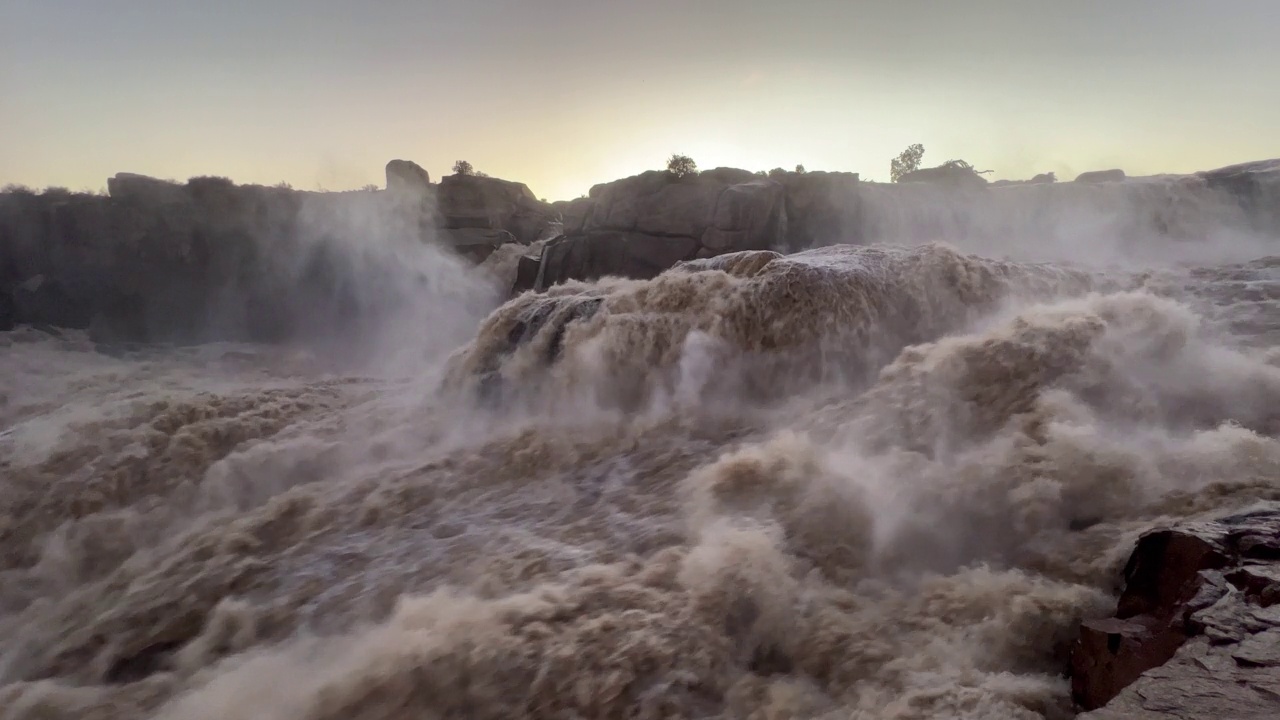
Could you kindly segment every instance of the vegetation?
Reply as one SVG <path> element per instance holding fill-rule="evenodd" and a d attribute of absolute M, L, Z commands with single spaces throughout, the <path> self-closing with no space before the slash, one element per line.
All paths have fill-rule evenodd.
<path fill-rule="evenodd" d="M 948 160 L 941 166 L 948 169 L 954 169 L 967 170 L 979 175 L 992 172 L 992 170 L 977 171 L 972 165 L 963 160 Z"/>
<path fill-rule="evenodd" d="M 454 174 L 458 175 L 480 177 L 489 177 L 489 175 L 483 172 L 475 170 L 470 162 L 463 160 L 456 161 L 452 169 Z"/>
<path fill-rule="evenodd" d="M 679 154 L 674 154 L 667 160 L 667 171 L 678 179 L 694 175 L 698 172 L 696 162 L 688 156 Z"/>
<path fill-rule="evenodd" d="M 923 144 L 912 144 L 896 158 L 891 161 L 890 178 L 892 182 L 899 182 L 902 177 L 919 169 L 924 152 Z"/>
<path fill-rule="evenodd" d="M 803 174 L 807 172 L 803 164 L 797 164 L 794 171 L 798 174 Z"/>

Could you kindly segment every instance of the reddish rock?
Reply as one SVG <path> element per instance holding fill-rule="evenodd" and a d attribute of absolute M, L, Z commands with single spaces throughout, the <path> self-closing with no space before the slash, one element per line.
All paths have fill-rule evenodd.
<path fill-rule="evenodd" d="M 1247 665 L 1260 670 L 1248 676 L 1265 679 L 1280 671 L 1280 653 L 1275 644 L 1280 634 L 1280 593 L 1280 507 L 1268 505 L 1247 513 L 1150 532 L 1141 537 L 1125 569 L 1125 586 L 1113 618 L 1085 621 L 1071 657 L 1073 697 L 1085 709 L 1110 708 L 1096 717 L 1158 717 L 1162 711 L 1152 699 L 1159 688 L 1178 683 L 1184 692 L 1194 688 L 1196 704 L 1208 697 L 1232 695 L 1224 689 L 1214 690 L 1214 684 L 1240 684 L 1222 669 Z M 1170 669 L 1153 675 L 1149 672 L 1168 664 Z M 1170 663 L 1190 652 L 1196 656 Z M 1275 710 L 1280 714 L 1280 696 L 1276 696 Z M 1187 641 L 1197 639 L 1193 648 Z"/>

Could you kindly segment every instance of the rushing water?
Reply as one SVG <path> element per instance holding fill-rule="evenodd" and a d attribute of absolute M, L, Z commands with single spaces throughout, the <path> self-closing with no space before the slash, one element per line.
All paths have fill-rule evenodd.
<path fill-rule="evenodd" d="M 421 718 L 1070 718 L 1065 653 L 1079 618 L 1108 613 L 1131 540 L 1151 524 L 1280 496 L 1280 259 L 1219 237 L 1223 262 L 1204 262 L 1215 244 L 1195 245 L 1194 266 L 1113 266 L 1035 262 L 1035 247 L 916 245 L 824 248 L 786 257 L 752 252 L 692 263 L 652 280 L 571 284 L 511 301 L 482 320 L 471 294 L 439 289 L 399 323 L 374 358 L 353 369 L 302 347 L 97 348 L 80 334 L 23 329 L 0 336 L 0 718 L 258 718 L 310 720 Z M 1059 242 L 1046 244 L 1045 259 L 1062 259 Z"/>

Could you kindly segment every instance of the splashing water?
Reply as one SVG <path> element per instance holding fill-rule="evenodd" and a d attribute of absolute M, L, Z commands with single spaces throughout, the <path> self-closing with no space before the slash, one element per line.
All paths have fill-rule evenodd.
<path fill-rule="evenodd" d="M 916 247 L 829 247 L 798 254 L 741 253 L 685 264 L 653 280 L 569 284 L 505 303 L 445 361 L 396 362 L 349 373 L 300 348 L 214 345 L 103 356 L 81 336 L 21 330 L 0 337 L 0 423 L 0 717 L 335 720 L 416 717 L 1070 718 L 1064 653 L 1078 619 L 1107 613 L 1130 541 L 1150 524 L 1280 495 L 1280 357 L 1275 344 L 1280 265 L 1275 259 L 1140 274 L 992 260 L 931 243 Z M 460 293 L 435 298 L 422 326 L 402 325 L 418 358 L 433 357 L 424 344 Z"/>

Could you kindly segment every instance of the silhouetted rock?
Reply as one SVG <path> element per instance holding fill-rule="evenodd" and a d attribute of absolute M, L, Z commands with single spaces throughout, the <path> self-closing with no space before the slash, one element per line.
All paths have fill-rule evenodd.
<path fill-rule="evenodd" d="M 441 241 L 447 244 L 460 254 L 470 258 L 477 262 L 481 262 L 486 258 L 496 249 L 504 244 L 517 242 L 515 238 L 509 231 L 498 229 L 470 228 L 462 228 L 450 229 L 446 228 L 438 231 L 438 235 Z"/>
<path fill-rule="evenodd" d="M 386 184 L 386 190 L 390 192 L 414 195 L 425 195 L 431 191 L 430 175 L 422 167 L 411 161 L 399 159 L 395 159 L 388 162 L 385 168 Z"/>
<path fill-rule="evenodd" d="M 1111 170 L 1090 171 L 1082 173 L 1076 177 L 1075 182 L 1088 183 L 1111 182 L 1122 181 L 1126 179 L 1126 173 L 1121 169 L 1109 169 Z"/>
<path fill-rule="evenodd" d="M 957 188 L 983 188 L 989 183 L 970 167 L 956 164 L 945 164 L 940 166 L 916 170 L 905 174 L 899 179 L 899 183 L 928 183 Z"/>
<path fill-rule="evenodd" d="M 589 197 L 557 205 L 565 236 L 548 245 L 542 255 L 539 271 L 518 272 L 516 290 L 539 289 L 570 280 L 586 280 L 608 275 L 648 279 L 680 261 L 734 251 L 779 248 L 787 246 L 786 187 L 781 183 L 731 168 L 719 168 L 679 179 L 664 171 L 651 171 L 591 188 Z"/>
<path fill-rule="evenodd" d="M 9 289 L 0 287 L 0 332 L 8 331 L 14 329 L 17 323 L 16 307 L 12 293 Z"/>
<path fill-rule="evenodd" d="M 1234 165 L 1198 174 L 1211 187 L 1234 196 L 1252 219 L 1254 229 L 1265 234 L 1280 234 L 1280 158 Z"/>
<path fill-rule="evenodd" d="M 1048 184 L 1055 183 L 1057 180 L 1054 172 L 1040 173 L 1027 181 L 1027 184 Z"/>
<path fill-rule="evenodd" d="M 813 171 L 805 173 L 789 173 L 784 176 L 786 219 L 786 236 L 785 249 L 791 251 L 844 242 L 857 243 L 863 241 L 859 229 L 861 200 L 859 195 L 860 177 L 855 173 Z"/>
<path fill-rule="evenodd" d="M 1243 514 L 1149 532 L 1141 537 L 1125 569 L 1126 584 L 1114 618 L 1085 622 L 1072 656 L 1073 696 L 1084 709 L 1103 708 L 1082 718 L 1280 717 L 1280 571 L 1280 504 L 1270 503 Z"/>
<path fill-rule="evenodd" d="M 380 244 L 408 242 L 435 243 L 478 262 L 516 237 L 504 228 L 439 228 L 434 194 L 383 192 L 314 193 L 258 186 L 239 186 L 224 178 L 196 177 L 182 185 L 122 172 L 109 180 L 110 195 L 0 193 L 0 293 L 4 294 L 2 322 L 90 329 L 91 337 L 101 342 L 240 340 L 277 341 L 299 336 L 338 336 L 403 301 L 412 284 L 403 268 L 395 268 L 394 252 L 379 253 Z M 510 203 L 499 203 L 494 213 L 519 225 L 524 207 L 522 199 L 514 212 Z M 531 235 L 542 230 L 549 219 L 540 215 Z M 398 273 L 404 287 L 393 285 L 385 275 Z"/>
<path fill-rule="evenodd" d="M 553 216 L 551 206 L 538 200 L 525 184 L 489 177 L 455 174 L 442 178 L 438 192 L 439 213 L 444 227 L 450 229 L 476 228 L 507 230 L 522 244 L 529 244 L 538 238 Z"/>

